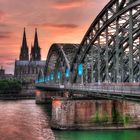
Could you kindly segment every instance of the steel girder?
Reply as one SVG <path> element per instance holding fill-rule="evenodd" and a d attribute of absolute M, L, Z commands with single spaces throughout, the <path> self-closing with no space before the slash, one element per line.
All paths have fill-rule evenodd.
<path fill-rule="evenodd" d="M 105 7 L 93 22 L 85 35 L 75 56 L 72 63 L 71 70 L 73 82 L 77 82 L 79 78 L 77 74 L 77 65 L 81 63 L 84 65 L 84 73 L 83 78 L 85 82 L 135 82 L 140 81 L 140 48 L 140 44 L 139 40 L 140 32 L 140 0 L 111 0 Z"/>

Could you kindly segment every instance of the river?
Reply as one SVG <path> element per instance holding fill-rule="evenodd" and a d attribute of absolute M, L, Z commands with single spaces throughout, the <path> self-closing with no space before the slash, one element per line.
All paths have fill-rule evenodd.
<path fill-rule="evenodd" d="M 97 130 L 99 131 L 68 131 L 62 132 L 64 131 L 58 131 L 54 132 L 56 137 L 57 137 L 57 140 L 140 140 L 140 131 L 138 130 L 107 130 L 101 131 Z"/>
<path fill-rule="evenodd" d="M 138 130 L 120 130 L 114 131 L 110 130 L 106 131 L 58 131 L 53 131 L 51 130 L 49 125 L 48 108 L 44 105 L 36 105 L 34 100 L 19 100 L 15 101 L 0 101 L 0 140 L 56 140 L 54 139 L 61 140 L 139 140 L 140 138 L 140 131 Z"/>
<path fill-rule="evenodd" d="M 0 140 L 53 140 L 54 138 L 53 132 L 51 130 L 48 123 L 49 119 L 45 110 L 42 106 L 36 105 L 34 100 L 20 100 L 18 101 L 0 101 Z"/>

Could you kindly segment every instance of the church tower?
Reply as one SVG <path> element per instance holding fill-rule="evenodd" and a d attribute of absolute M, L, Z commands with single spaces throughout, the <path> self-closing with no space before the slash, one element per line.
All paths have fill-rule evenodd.
<path fill-rule="evenodd" d="M 23 37 L 22 44 L 20 52 L 20 57 L 18 58 L 22 61 L 26 61 L 27 60 L 28 62 L 29 58 L 28 49 L 26 37 L 25 27 L 24 30 Z"/>
<path fill-rule="evenodd" d="M 34 42 L 34 46 L 31 46 L 31 56 L 30 60 L 33 61 L 40 61 L 41 59 L 40 49 L 38 41 L 37 29 L 35 29 L 35 35 Z"/>

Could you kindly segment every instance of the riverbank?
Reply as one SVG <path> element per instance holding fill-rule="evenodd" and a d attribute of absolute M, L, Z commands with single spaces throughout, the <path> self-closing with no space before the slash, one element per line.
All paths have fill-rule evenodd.
<path fill-rule="evenodd" d="M 29 94 L 28 95 L 26 94 L 0 94 L 0 100 L 14 100 L 27 99 L 35 99 L 35 97 L 34 93 Z"/>
<path fill-rule="evenodd" d="M 4 93 L 0 92 L 0 100 L 13 100 L 28 99 L 35 99 L 35 91 L 33 90 L 26 89 L 22 89 L 19 93 L 17 92 L 6 92 Z"/>
<path fill-rule="evenodd" d="M 35 87 L 30 85 L 26 86 L 22 86 L 20 91 L 16 90 L 0 90 L 0 100 L 13 100 L 28 99 L 35 99 Z"/>
<path fill-rule="evenodd" d="M 90 125 L 88 124 L 86 125 L 74 125 L 69 127 L 67 126 L 57 126 L 57 128 L 52 126 L 52 128 L 51 126 L 52 130 L 59 131 L 93 131 L 91 130 L 95 131 L 98 130 L 96 131 L 105 130 L 103 131 L 112 130 L 117 130 L 115 131 L 120 130 L 140 130 L 140 126 L 135 124 L 135 125 L 126 126 L 116 125 L 113 126 L 112 123 L 110 126 L 106 125 L 98 125 L 90 126 L 91 124 Z"/>

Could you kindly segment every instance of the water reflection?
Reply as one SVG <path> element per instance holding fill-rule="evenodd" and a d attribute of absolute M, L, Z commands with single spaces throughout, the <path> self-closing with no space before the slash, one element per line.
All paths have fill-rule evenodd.
<path fill-rule="evenodd" d="M 53 133 L 49 127 L 48 120 L 49 122 L 49 119 L 45 110 L 46 108 L 43 109 L 42 106 L 40 106 L 36 105 L 34 100 L 23 100 L 21 101 L 0 101 L 0 140 L 48 140 L 46 139 L 53 140 L 54 138 Z"/>
<path fill-rule="evenodd" d="M 54 132 L 56 136 L 57 140 L 139 140 L 140 136 L 139 130 L 109 130 L 101 131 L 97 130 L 99 131 L 54 131 Z"/>

